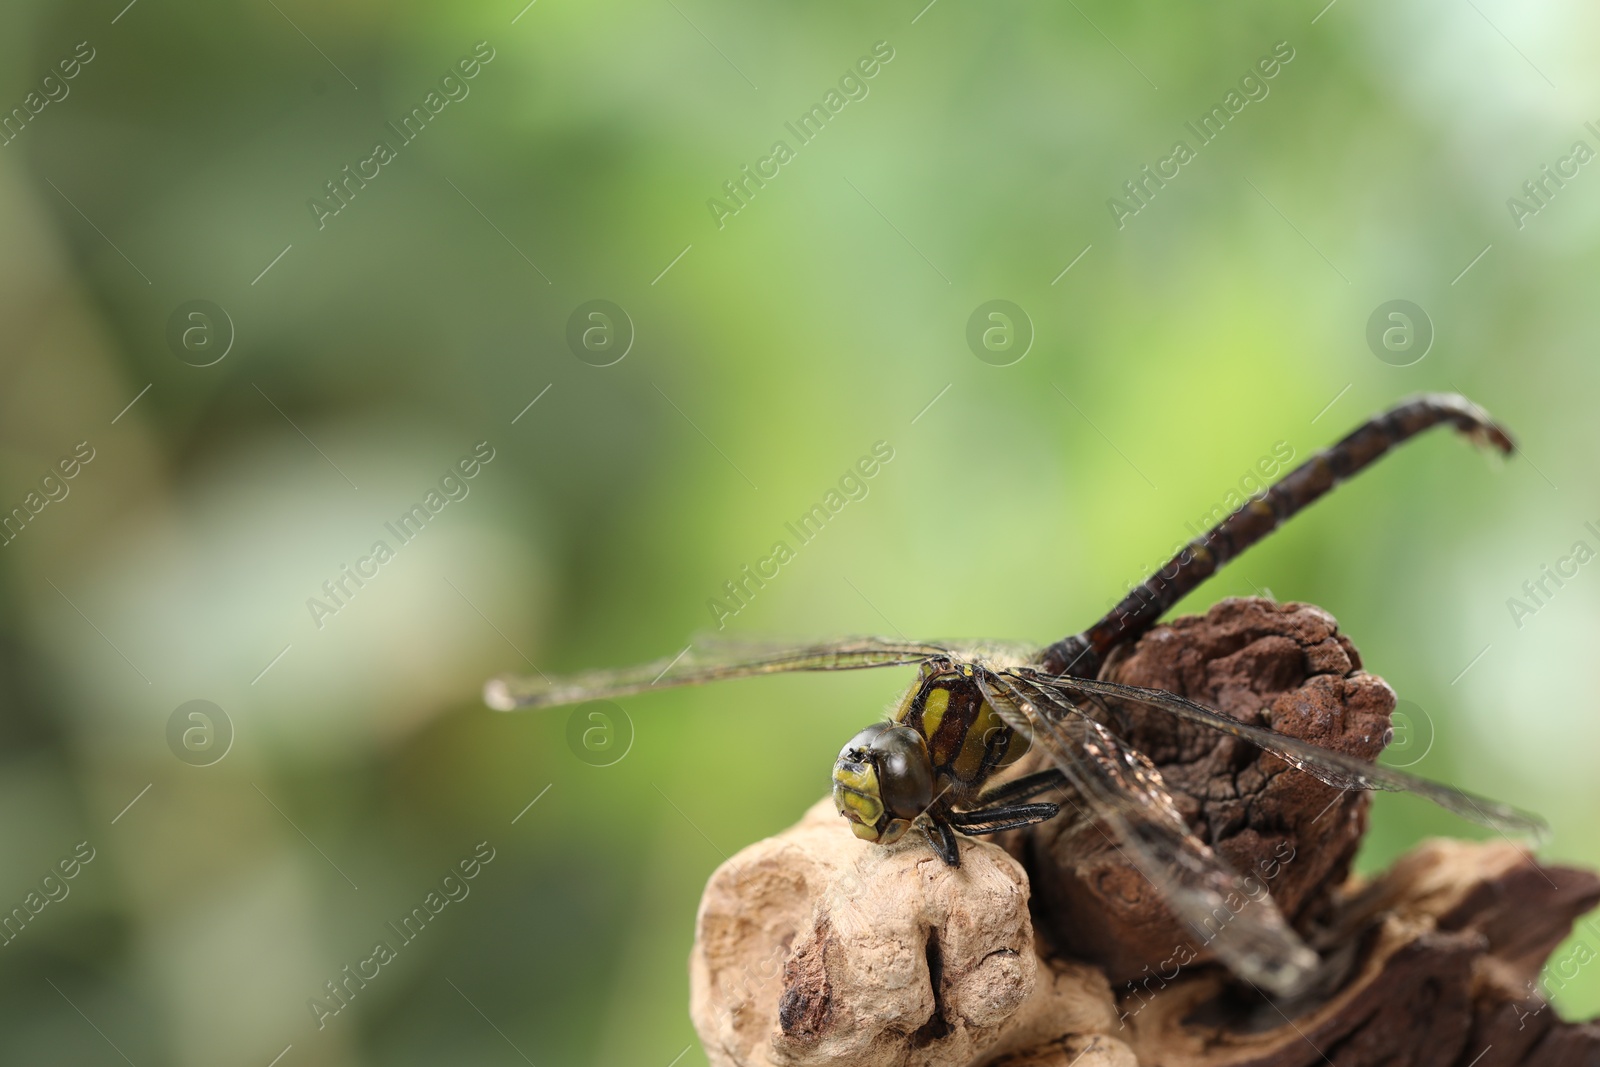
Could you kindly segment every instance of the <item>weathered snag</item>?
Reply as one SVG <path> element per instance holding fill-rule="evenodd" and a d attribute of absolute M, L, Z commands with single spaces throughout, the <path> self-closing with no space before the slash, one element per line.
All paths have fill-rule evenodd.
<path fill-rule="evenodd" d="M 790 830 L 747 848 L 713 875 L 702 901 L 691 963 L 691 1013 L 709 1059 L 717 1067 L 1022 1067 L 1388 1067 L 1574 1067 L 1600 1064 L 1600 1025 L 1562 1022 L 1536 991 L 1539 970 L 1579 917 L 1600 902 L 1600 878 L 1586 871 L 1542 866 L 1512 842 L 1426 841 L 1371 884 L 1347 877 L 1368 814 L 1365 794 L 1339 792 L 1240 742 L 1134 707 L 1109 707 L 1112 723 L 1158 765 L 1193 827 L 1240 871 L 1253 871 L 1317 950 L 1336 964 L 1332 986 L 1292 1004 L 1273 1004 L 1204 960 L 1204 951 L 1093 827 L 1062 820 L 1010 836 L 1005 847 L 964 838 L 960 869 L 949 868 L 913 836 L 888 849 L 855 839 L 824 799 Z M 1395 698 L 1324 611 L 1307 605 L 1236 599 L 1157 628 L 1106 666 L 1106 678 L 1178 692 L 1243 718 L 1369 759 L 1381 752 Z M 1179 973 L 1163 962 L 1186 939 L 1198 959 Z M 1600 922 L 1591 919 L 1570 954 L 1600 947 Z"/>

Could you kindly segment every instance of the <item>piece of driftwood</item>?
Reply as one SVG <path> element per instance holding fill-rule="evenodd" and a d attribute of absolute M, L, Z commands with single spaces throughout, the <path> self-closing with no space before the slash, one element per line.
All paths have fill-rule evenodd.
<path fill-rule="evenodd" d="M 1329 614 L 1314 606 L 1253 599 L 1226 599 L 1202 616 L 1183 617 L 1151 631 L 1129 651 L 1108 661 L 1104 676 L 1127 684 L 1172 691 L 1250 723 L 1370 761 L 1385 746 L 1396 696 L 1383 680 L 1361 670 L 1359 655 Z M 1343 881 L 1364 832 L 1371 794 L 1331 787 L 1248 744 L 1144 706 L 1113 704 L 1108 725 L 1154 761 L 1191 827 L 1236 870 L 1265 888 L 1289 920 L 1300 923 L 1327 902 L 1327 891 Z M 1105 828 L 1073 818 L 1064 816 L 1005 841 L 1033 875 L 1041 926 L 1061 952 L 1101 963 L 1114 983 L 1141 978 L 1177 963 L 1209 959 L 1207 949 L 1163 906 L 1152 884 L 1131 867 Z"/>
<path fill-rule="evenodd" d="M 1242 872 L 1253 872 L 1333 967 L 1327 987 L 1294 1003 L 1273 1004 L 1207 962 L 1204 941 L 1177 924 L 1144 880 L 1126 867 L 1096 828 L 1069 815 L 997 844 L 964 838 L 960 869 L 949 868 L 914 834 L 887 848 L 857 840 L 825 799 L 786 832 L 745 849 L 715 872 L 702 899 L 691 963 L 691 1013 L 708 1056 L 715 1067 L 1239 1067 L 1434 1065 L 1441 1067 L 1600 1065 L 1600 1025 L 1562 1023 L 1534 986 L 1550 952 L 1600 897 L 1600 879 L 1585 871 L 1542 867 L 1513 843 L 1426 842 L 1369 885 L 1346 875 L 1367 818 L 1365 796 L 1339 793 L 1236 741 L 1188 729 L 1137 709 L 1109 707 L 1117 729 L 1155 760 L 1195 830 Z M 1238 599 L 1154 630 L 1105 671 L 1109 678 L 1178 691 L 1239 716 L 1370 759 L 1384 744 L 1394 695 L 1380 679 L 1362 672 L 1355 649 L 1320 608 Z M 1564 977 L 1596 955 L 1580 941 L 1558 973 Z"/>

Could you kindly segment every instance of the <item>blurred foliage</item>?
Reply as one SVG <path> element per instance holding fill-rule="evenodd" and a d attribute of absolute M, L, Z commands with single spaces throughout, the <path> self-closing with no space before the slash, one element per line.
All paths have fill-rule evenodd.
<path fill-rule="evenodd" d="M 5 325 L 0 491 L 8 508 L 85 439 L 96 458 L 1 551 L 0 901 L 19 904 L 80 840 L 97 855 L 0 955 L 0 1062 L 235 1065 L 384 1063 L 701 1064 L 687 1016 L 686 961 L 699 889 L 712 868 L 822 795 L 836 747 L 896 695 L 897 675 L 771 679 L 627 700 L 633 746 L 619 763 L 592 767 L 568 748 L 568 711 L 498 718 L 478 703 L 481 680 L 501 670 L 567 670 L 672 654 L 713 621 L 706 604 L 880 439 L 896 459 L 727 626 L 740 636 L 877 632 L 1047 640 L 1084 626 L 1282 440 L 1303 457 L 1372 411 L 1418 389 L 1463 389 L 1521 433 L 1527 453 L 1497 470 L 1444 434 L 1418 442 L 1253 552 L 1184 605 L 1260 590 L 1324 605 L 1431 727 L 1417 770 L 1544 812 L 1555 827 L 1548 858 L 1594 865 L 1600 579 L 1586 568 L 1517 627 L 1505 603 L 1600 520 L 1594 487 L 1599 179 L 1583 169 L 1518 229 L 1505 201 L 1594 131 L 1596 13 L 1575 3 L 1134 7 L 1107 3 L 742 5 L 720 1 L 423 5 L 262 0 L 218 6 L 15 1 L 0 35 L 0 107 L 19 106 L 85 40 L 95 58 L 0 151 L 0 299 Z M 306 605 L 481 440 L 496 458 L 320 629 Z M 323 1029 L 306 1006 L 484 840 L 497 857 Z M 1106 206 L 1281 41 L 1295 59 L 1120 230 Z M 723 227 L 706 206 L 882 40 L 894 58 Z M 482 41 L 495 58 L 321 228 L 308 206 Z M 963 339 L 971 310 L 997 296 L 1022 305 L 1038 334 L 1025 360 L 1001 369 L 976 360 Z M 1379 799 L 1362 868 L 1378 869 L 1425 834 L 1476 832 L 1408 797 Z M 597 369 L 567 350 L 568 314 L 594 297 L 625 307 L 638 337 L 621 363 Z M 1438 334 L 1420 363 L 1395 368 L 1367 350 L 1367 316 L 1394 297 L 1422 304 Z M 236 730 L 226 758 L 205 768 L 179 762 L 165 740 L 172 709 L 194 698 L 218 703 Z M 237 337 L 221 363 L 191 367 L 166 342 L 173 309 L 199 298 L 226 308 Z M 1600 979 L 1591 967 L 1559 991 L 1569 1016 L 1597 1011 Z"/>

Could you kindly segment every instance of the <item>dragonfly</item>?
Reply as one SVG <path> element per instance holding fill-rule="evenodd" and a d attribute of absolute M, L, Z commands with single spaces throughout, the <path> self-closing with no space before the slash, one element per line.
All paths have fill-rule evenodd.
<path fill-rule="evenodd" d="M 485 684 L 484 701 L 498 711 L 545 708 L 751 676 L 916 666 L 918 672 L 887 720 L 865 727 L 842 748 L 832 772 L 832 794 L 838 811 L 858 838 L 891 846 L 915 827 L 946 865 L 960 866 L 959 837 L 991 835 L 1056 818 L 1063 806 L 1042 796 L 1065 796 L 1083 818 L 1099 826 L 1159 893 L 1171 911 L 1197 932 L 1212 930 L 1223 913 L 1230 920 L 1207 938 L 1211 952 L 1233 973 L 1278 996 L 1292 996 L 1314 983 L 1321 961 L 1261 889 L 1250 885 L 1190 829 L 1153 762 L 1108 727 L 1104 701 L 1129 701 L 1247 742 L 1339 790 L 1389 790 L 1416 793 L 1460 816 L 1506 833 L 1541 835 L 1542 821 L 1508 805 L 1233 718 L 1177 693 L 1122 684 L 1099 677 L 1109 654 L 1148 631 L 1166 611 L 1230 561 L 1317 500 L 1401 444 L 1435 426 L 1451 426 L 1481 446 L 1509 456 L 1516 449 L 1510 436 L 1477 405 L 1457 394 L 1425 394 L 1368 419 L 1340 441 L 1315 454 L 1185 546 L 1088 629 L 1041 648 L 998 644 L 967 645 L 858 637 L 800 646 L 710 646 L 630 669 L 596 671 L 563 678 L 500 676 Z M 1042 751 L 1047 768 L 1007 780 L 1003 773 L 1033 747 Z"/>

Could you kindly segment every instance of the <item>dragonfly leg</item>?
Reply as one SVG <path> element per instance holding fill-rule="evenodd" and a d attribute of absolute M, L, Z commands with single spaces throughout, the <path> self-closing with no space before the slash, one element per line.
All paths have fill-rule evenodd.
<path fill-rule="evenodd" d="M 993 806 L 973 811 L 957 812 L 951 815 L 951 824 L 957 830 L 970 836 L 986 835 L 1036 824 L 1054 818 L 1059 812 L 1059 806 L 1052 803 L 1025 804 Z"/>
<path fill-rule="evenodd" d="M 986 791 L 980 795 L 976 803 L 976 808 L 985 808 L 1022 802 L 1065 785 L 1065 778 L 1059 770 L 1053 768 L 1024 776 Z"/>
<path fill-rule="evenodd" d="M 930 819 L 922 824 L 922 830 L 935 851 L 949 867 L 960 867 L 960 862 L 958 840 L 955 831 L 950 824 L 942 819 Z"/>

